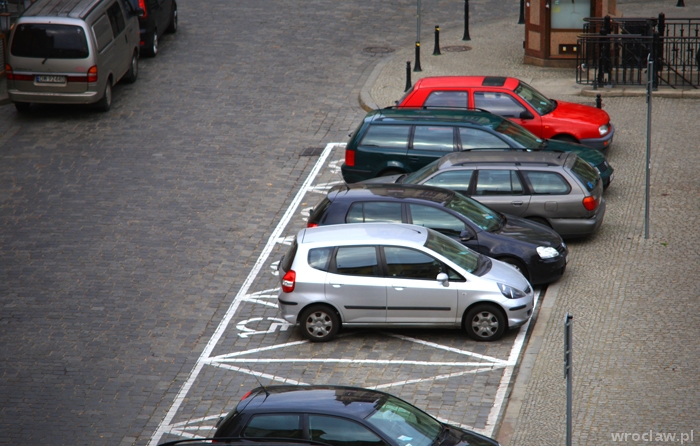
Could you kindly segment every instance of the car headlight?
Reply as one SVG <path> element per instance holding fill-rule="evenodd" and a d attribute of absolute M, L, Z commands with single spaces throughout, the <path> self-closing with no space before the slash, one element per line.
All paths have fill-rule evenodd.
<path fill-rule="evenodd" d="M 610 129 L 610 126 L 607 124 L 599 127 L 599 132 L 601 136 L 602 136 L 608 133 Z"/>
<path fill-rule="evenodd" d="M 545 259 L 555 258 L 555 257 L 559 256 L 559 253 L 555 248 L 551 247 L 550 247 L 541 246 L 537 247 L 537 252 L 540 257 L 540 258 Z"/>
<path fill-rule="evenodd" d="M 497 284 L 502 294 L 507 298 L 512 299 L 516 299 L 525 297 L 528 295 L 522 291 L 508 285 L 500 283 Z"/>

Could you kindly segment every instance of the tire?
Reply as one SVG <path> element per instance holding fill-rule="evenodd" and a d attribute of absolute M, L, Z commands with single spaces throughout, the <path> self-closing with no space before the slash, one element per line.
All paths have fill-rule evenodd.
<path fill-rule="evenodd" d="M 516 259 L 510 258 L 504 258 L 500 259 L 497 259 L 512 266 L 517 270 L 529 281 L 529 272 L 526 266 L 520 261 Z"/>
<path fill-rule="evenodd" d="M 96 103 L 96 107 L 99 111 L 106 112 L 110 110 L 112 103 L 112 90 L 111 79 L 108 79 L 106 84 L 104 93 L 102 98 Z"/>
<path fill-rule="evenodd" d="M 133 83 L 137 80 L 138 74 L 138 53 L 134 52 L 131 62 L 130 67 L 127 73 L 124 77 L 124 81 L 128 83 Z"/>
<path fill-rule="evenodd" d="M 14 103 L 16 110 L 20 113 L 27 113 L 29 112 L 31 107 L 31 103 L 23 102 L 16 102 Z"/>
<path fill-rule="evenodd" d="M 384 171 L 378 176 L 382 177 L 385 176 L 389 176 L 403 174 L 404 172 L 397 169 L 388 169 Z"/>
<path fill-rule="evenodd" d="M 149 57 L 154 57 L 157 55 L 159 42 L 158 41 L 158 34 L 157 29 L 154 28 L 150 41 L 150 45 L 147 45 L 143 50 L 144 54 Z"/>
<path fill-rule="evenodd" d="M 333 309 L 325 305 L 312 305 L 304 310 L 300 316 L 299 320 L 303 337 L 313 342 L 326 342 L 333 338 L 337 333 L 340 327 L 340 322 L 338 317 Z"/>
<path fill-rule="evenodd" d="M 495 341 L 501 338 L 507 327 L 507 322 L 502 312 L 495 306 L 488 304 L 480 304 L 475 306 L 465 315 L 464 322 L 464 327 L 467 334 L 471 339 L 478 341 Z"/>
<path fill-rule="evenodd" d="M 177 6 L 176 2 L 173 2 L 173 9 L 171 15 L 171 19 L 169 24 L 168 27 L 165 32 L 171 34 L 176 33 L 178 28 L 178 23 Z"/>
<path fill-rule="evenodd" d="M 557 135 L 553 137 L 552 138 L 552 139 L 565 142 L 574 143 L 580 143 L 577 139 L 572 136 L 568 135 Z"/>

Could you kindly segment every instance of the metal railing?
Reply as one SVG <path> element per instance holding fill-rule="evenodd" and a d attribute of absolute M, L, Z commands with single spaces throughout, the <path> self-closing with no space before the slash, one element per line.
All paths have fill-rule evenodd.
<path fill-rule="evenodd" d="M 647 82 L 646 64 L 649 57 L 654 60 L 654 87 L 665 85 L 675 88 L 680 87 L 700 88 L 700 18 L 667 19 L 661 13 L 658 18 L 634 18 L 618 19 L 588 18 L 583 31 L 589 31 L 578 36 L 578 46 L 576 80 L 578 84 L 588 84 L 596 87 L 610 85 L 641 85 Z"/>

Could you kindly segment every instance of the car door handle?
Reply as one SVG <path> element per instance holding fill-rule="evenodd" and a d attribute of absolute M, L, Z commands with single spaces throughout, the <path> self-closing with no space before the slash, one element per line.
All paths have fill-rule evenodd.
<path fill-rule="evenodd" d="M 405 287 L 397 286 L 393 286 L 394 289 L 398 291 L 403 291 Z"/>
<path fill-rule="evenodd" d="M 332 284 L 330 285 L 334 288 L 340 288 L 341 286 L 341 284 Z"/>
<path fill-rule="evenodd" d="M 523 205 L 523 202 L 521 201 L 514 201 L 510 203 L 515 206 L 519 206 Z"/>

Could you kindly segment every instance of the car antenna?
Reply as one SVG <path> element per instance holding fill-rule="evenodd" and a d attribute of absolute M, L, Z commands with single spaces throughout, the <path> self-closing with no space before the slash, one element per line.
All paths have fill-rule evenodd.
<path fill-rule="evenodd" d="M 267 398 L 268 397 L 271 395 L 259 379 L 257 375 L 253 375 L 258 383 L 265 393 Z"/>

